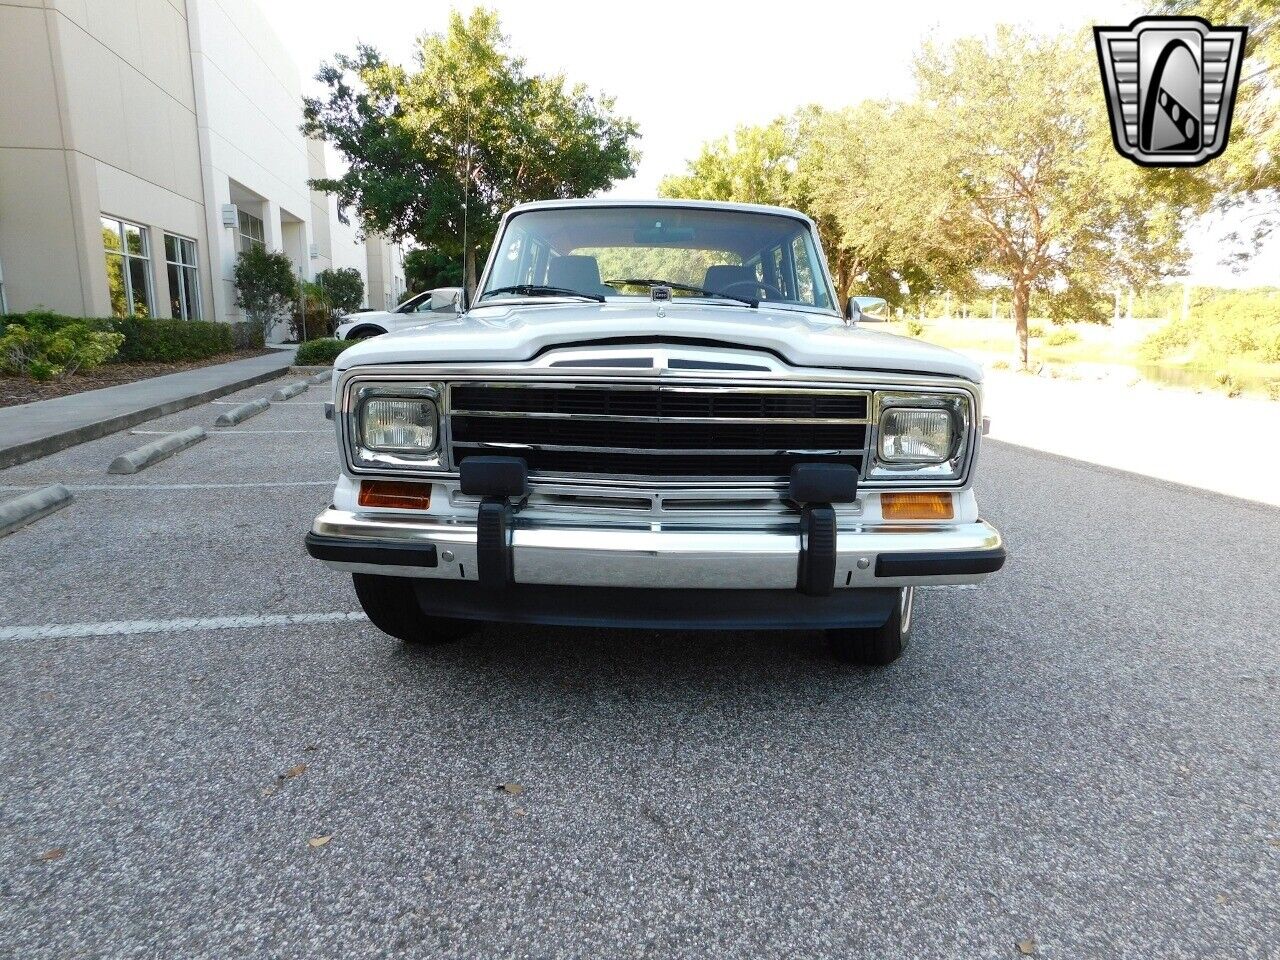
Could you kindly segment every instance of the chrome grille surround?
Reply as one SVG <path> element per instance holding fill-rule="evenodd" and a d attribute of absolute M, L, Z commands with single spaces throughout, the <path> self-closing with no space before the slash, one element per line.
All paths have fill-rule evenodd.
<path fill-rule="evenodd" d="M 624 425 L 698 424 L 757 427 L 770 425 L 847 426 L 863 431 L 857 447 L 690 448 L 686 454 L 715 461 L 738 456 L 776 456 L 795 449 L 795 458 L 808 461 L 846 457 L 860 467 L 863 488 L 964 488 L 971 473 L 977 441 L 978 393 L 976 386 L 952 377 L 840 371 L 798 371 L 787 380 L 772 372 L 758 376 L 738 373 L 732 381 L 711 379 L 704 375 L 623 376 L 579 370 L 568 376 L 562 371 L 533 368 L 495 370 L 493 366 L 421 367 L 356 367 L 339 375 L 337 426 L 347 472 L 353 476 L 417 476 L 446 482 L 456 480 L 459 458 L 472 453 L 527 456 L 534 445 L 521 440 L 459 441 L 454 435 L 454 415 L 479 420 L 541 420 L 543 411 L 481 411 L 454 408 L 454 392 L 467 387 L 635 392 L 668 396 L 715 395 L 861 399 L 862 416 L 824 417 L 768 416 L 688 416 L 551 413 L 544 418 L 566 423 L 617 423 Z M 948 395 L 964 400 L 967 411 L 958 476 L 950 478 L 877 477 L 873 465 L 879 392 Z M 445 383 L 441 421 L 443 465 L 426 469 L 412 462 L 359 465 L 353 458 L 351 419 L 353 391 L 373 383 L 405 386 Z M 726 487 L 777 491 L 786 488 L 786 475 L 721 472 L 672 474 L 605 473 L 579 470 L 537 469 L 531 465 L 530 481 L 534 487 L 588 485 L 615 489 L 696 488 Z M 550 445 L 543 442 L 542 448 L 568 447 L 553 452 L 593 456 L 603 452 L 657 458 L 684 455 L 679 447 L 644 450 L 587 443 Z"/>

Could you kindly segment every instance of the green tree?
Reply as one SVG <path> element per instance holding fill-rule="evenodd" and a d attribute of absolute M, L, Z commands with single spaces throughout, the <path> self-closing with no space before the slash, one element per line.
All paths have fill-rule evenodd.
<path fill-rule="evenodd" d="M 340 315 L 347 314 L 359 309 L 363 302 L 365 291 L 363 278 L 356 268 L 325 269 L 315 276 L 315 282 L 322 290 L 332 310 Z"/>
<path fill-rule="evenodd" d="M 1273 232 L 1280 219 L 1280 6 L 1273 0 L 1163 0 L 1156 13 L 1201 16 L 1216 25 L 1246 25 L 1249 29 L 1227 152 L 1204 168 L 1218 190 L 1214 205 L 1220 210 L 1228 210 L 1252 202 L 1258 205 L 1248 220 L 1250 233 L 1248 237 L 1235 236 L 1238 246 L 1228 252 L 1228 259 L 1241 263 L 1257 252 L 1262 240 Z"/>
<path fill-rule="evenodd" d="M 866 216 L 868 207 L 892 201 L 885 188 L 874 180 L 862 159 L 864 141 L 877 135 L 884 105 L 869 103 L 849 110 L 832 112 L 811 105 L 761 126 L 740 126 L 733 134 L 707 142 L 683 174 L 664 177 L 658 191 L 665 196 L 770 204 L 797 208 L 811 217 L 818 228 L 841 302 L 854 292 L 883 296 L 896 306 L 904 302 L 904 283 L 918 291 L 931 288 L 930 271 L 919 263 L 890 259 L 891 252 L 901 247 L 890 242 L 878 217 Z M 850 210 L 855 197 L 861 204 L 856 212 Z"/>
<path fill-rule="evenodd" d="M 476 253 L 490 243 L 502 212 L 520 201 L 589 195 L 633 174 L 636 156 L 631 147 L 639 132 L 633 121 L 614 114 L 614 100 L 568 84 L 563 76 L 528 75 L 524 61 L 510 53 L 496 14 L 479 7 L 466 18 L 454 11 L 444 34 L 424 34 L 418 41 L 415 71 L 388 62 L 372 47 L 359 46 L 354 56 L 339 55 L 316 75 L 327 88 L 324 96 L 304 99 L 304 132 L 332 142 L 349 164 L 342 177 L 314 180 L 314 188 L 336 194 L 341 205 L 356 207 L 366 228 L 398 241 L 410 238 L 463 261 L 468 289 L 474 286 Z M 464 251 L 464 198 L 467 241 Z"/>
<path fill-rule="evenodd" d="M 1142 169 L 1119 155 L 1112 146 L 1092 48 L 1083 36 L 1037 37 L 1002 26 L 992 42 L 968 37 L 945 49 L 928 44 L 915 61 L 918 99 L 889 113 L 882 135 L 867 143 L 870 170 L 894 183 L 894 201 L 878 211 L 905 261 L 935 263 L 937 248 L 964 252 L 952 277 L 958 283 L 977 274 L 1004 282 L 1011 294 L 1019 357 L 1027 363 L 1027 320 L 1032 294 L 1040 293 L 1054 315 L 1099 318 L 1099 306 L 1116 285 L 1144 287 L 1181 267 L 1187 256 L 1182 240 L 1185 214 L 1206 208 L 1213 190 L 1197 172 Z"/>
<path fill-rule="evenodd" d="M 411 292 L 418 293 L 440 287 L 459 286 L 463 283 L 463 273 L 460 257 L 450 256 L 436 247 L 424 247 L 408 251 L 404 258 L 404 264 L 406 283 Z"/>
<path fill-rule="evenodd" d="M 282 252 L 269 251 L 256 245 L 252 245 L 238 256 L 234 272 L 234 284 L 237 290 L 237 306 L 243 310 L 248 320 L 261 330 L 264 338 L 268 335 L 280 316 L 286 312 L 298 295 L 298 283 L 291 260 Z"/>

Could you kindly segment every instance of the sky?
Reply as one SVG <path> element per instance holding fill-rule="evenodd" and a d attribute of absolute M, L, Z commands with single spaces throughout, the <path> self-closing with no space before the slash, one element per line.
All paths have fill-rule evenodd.
<path fill-rule="evenodd" d="M 1064 3 L 999 0 L 863 2 L 776 1 L 646 0 L 642 3 L 489 0 L 485 5 L 497 10 L 512 47 L 534 73 L 558 73 L 616 98 L 616 109 L 639 122 L 641 158 L 635 178 L 616 185 L 610 195 L 631 198 L 653 197 L 664 174 L 681 172 L 703 142 L 730 132 L 738 125 L 765 122 L 809 102 L 836 108 L 870 98 L 909 96 L 912 90 L 911 58 L 923 42 L 991 32 L 998 23 L 1012 23 L 1039 32 L 1074 30 L 1097 24 L 1129 24 L 1146 6 L 1129 0 L 1070 0 Z M 258 0 L 303 74 L 305 91 L 317 90 L 313 75 L 322 60 L 367 42 L 392 59 L 409 64 L 418 34 L 444 30 L 451 9 L 470 10 L 469 0 Z M 1217 265 L 1224 226 L 1209 220 L 1192 233 L 1192 271 L 1195 282 L 1248 285 L 1272 282 L 1280 275 L 1280 243 L 1272 244 L 1242 276 Z"/>

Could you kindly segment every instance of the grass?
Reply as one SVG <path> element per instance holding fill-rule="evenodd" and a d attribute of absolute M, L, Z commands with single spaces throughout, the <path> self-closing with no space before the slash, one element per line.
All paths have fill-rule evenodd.
<path fill-rule="evenodd" d="M 1234 396 L 1245 393 L 1277 399 L 1280 394 L 1280 363 L 1267 363 L 1243 356 L 1198 356 L 1192 363 L 1171 359 L 1152 362 L 1141 355 L 1142 340 L 1164 324 L 1162 320 L 1126 320 L 1118 327 L 1084 323 L 1057 325 L 1042 319 L 1032 319 L 1028 325 L 1030 332 L 1040 334 L 1029 340 L 1029 360 L 1033 368 L 1043 364 L 1064 374 L 1099 375 L 1125 368 L 1152 382 L 1191 388 L 1220 390 Z M 976 357 L 994 369 L 1015 368 L 1016 344 L 1013 322 L 1007 319 L 945 319 L 897 321 L 880 325 L 889 332 L 914 337 Z"/>

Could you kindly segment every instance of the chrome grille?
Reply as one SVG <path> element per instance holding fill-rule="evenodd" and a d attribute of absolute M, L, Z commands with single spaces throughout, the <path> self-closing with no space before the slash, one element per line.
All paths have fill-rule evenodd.
<path fill-rule="evenodd" d="M 453 464 L 470 455 L 507 453 L 525 458 L 533 478 L 571 476 L 650 479 L 741 479 L 777 482 L 786 478 L 794 464 L 808 462 L 840 462 L 861 468 L 866 450 L 869 394 L 864 391 L 653 385 L 466 383 L 450 387 L 449 426 Z"/>

